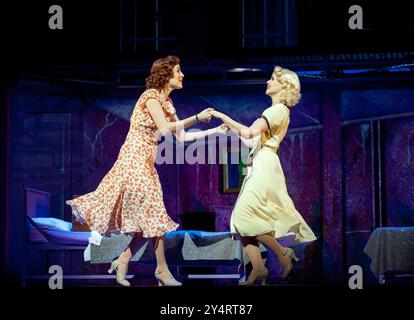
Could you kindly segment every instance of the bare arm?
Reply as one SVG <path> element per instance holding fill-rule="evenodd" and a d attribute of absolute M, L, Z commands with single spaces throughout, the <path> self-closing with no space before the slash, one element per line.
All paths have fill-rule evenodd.
<path fill-rule="evenodd" d="M 252 148 L 254 145 L 254 138 L 248 139 L 241 136 L 239 136 L 240 139 L 244 145 L 250 148 Z"/>
<path fill-rule="evenodd" d="M 174 122 L 169 122 L 166 118 L 161 105 L 158 100 L 151 98 L 147 100 L 146 105 L 151 116 L 157 128 L 161 134 L 165 135 L 171 133 L 175 133 L 196 123 L 197 123 L 197 116 L 200 121 L 210 121 L 211 117 L 211 108 L 203 110 L 200 114 L 189 117 L 183 120 L 178 120 L 178 119 Z"/>
<path fill-rule="evenodd" d="M 261 118 L 258 119 L 249 127 L 239 123 L 228 116 L 222 113 L 217 111 L 213 111 L 212 114 L 215 117 L 220 119 L 234 132 L 239 136 L 245 139 L 251 139 L 259 135 L 264 132 L 268 131 L 268 125 L 265 119 Z"/>
<path fill-rule="evenodd" d="M 228 128 L 223 125 L 218 126 L 218 127 L 202 131 L 196 132 L 186 132 L 183 128 L 179 128 L 175 133 L 175 135 L 178 141 L 183 142 L 193 141 L 198 139 L 203 138 L 212 134 L 218 134 L 222 133 L 223 134 L 227 132 Z M 177 115 L 174 115 L 176 123 L 180 121 Z"/>

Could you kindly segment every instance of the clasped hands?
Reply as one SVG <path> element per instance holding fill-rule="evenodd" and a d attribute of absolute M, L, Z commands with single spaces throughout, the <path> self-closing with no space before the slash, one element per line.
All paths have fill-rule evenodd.
<path fill-rule="evenodd" d="M 205 109 L 197 115 L 199 120 L 199 121 L 208 123 L 209 121 L 210 123 L 211 118 L 214 117 L 222 120 L 222 118 L 224 115 L 224 114 L 218 111 L 214 110 L 214 108 L 207 108 Z M 218 133 L 227 133 L 227 132 L 229 129 L 227 125 L 223 123 L 218 127 L 216 129 Z"/>

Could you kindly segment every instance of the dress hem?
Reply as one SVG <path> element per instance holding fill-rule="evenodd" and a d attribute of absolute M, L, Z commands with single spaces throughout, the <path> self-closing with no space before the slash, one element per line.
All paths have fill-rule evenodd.
<path fill-rule="evenodd" d="M 298 243 L 306 243 L 311 242 L 317 240 L 317 238 L 315 237 L 309 239 L 301 235 L 300 228 L 301 224 L 303 223 L 297 223 L 289 226 L 289 227 L 285 233 L 281 235 L 279 231 L 274 228 L 269 229 L 269 231 L 265 231 L 258 234 L 248 234 L 239 232 L 236 226 L 233 225 L 233 229 L 238 231 L 234 231 L 232 230 L 230 231 L 233 238 L 235 234 L 241 237 L 255 237 L 267 234 L 272 233 L 272 236 L 277 240 L 282 238 L 288 233 L 289 233 L 290 228 L 294 226 L 299 225 L 299 230 L 300 231 L 296 232 L 291 231 L 291 232 L 295 234 L 295 241 Z"/>
<path fill-rule="evenodd" d="M 174 231 L 178 229 L 180 225 L 175 222 L 171 222 L 176 225 L 167 231 L 158 233 L 149 233 L 145 231 L 142 227 L 138 226 L 139 229 L 132 229 L 134 230 L 128 229 L 124 230 L 121 228 L 122 229 L 107 230 L 103 232 L 99 230 L 93 230 L 92 228 L 89 230 L 97 232 L 101 235 L 105 235 L 107 234 L 120 232 L 123 233 L 141 233 L 143 234 L 143 238 L 148 238 L 148 239 L 156 237 L 161 237 L 170 232 Z M 82 212 L 77 205 L 73 203 L 73 200 L 69 200 L 65 202 L 67 203 L 66 204 L 72 207 L 72 212 L 78 222 L 82 224 L 88 224 L 87 221 L 86 217 Z"/>

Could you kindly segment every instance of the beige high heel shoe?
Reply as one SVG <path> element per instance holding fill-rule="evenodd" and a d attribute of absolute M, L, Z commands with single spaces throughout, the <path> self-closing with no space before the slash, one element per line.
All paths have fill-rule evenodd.
<path fill-rule="evenodd" d="M 154 274 L 155 277 L 158 281 L 158 285 L 161 286 L 182 286 L 182 283 L 176 280 L 172 275 L 168 269 L 164 269 L 166 270 L 156 270 L 156 272 Z M 165 280 L 161 279 L 159 275 L 163 273 L 167 273 L 172 277 L 169 279 Z"/>
<path fill-rule="evenodd" d="M 128 270 L 128 264 L 121 262 L 120 262 L 119 259 L 112 261 L 110 269 L 108 271 L 109 275 L 110 274 L 115 270 L 117 275 L 116 280 L 120 285 L 129 287 L 130 285 L 130 283 L 127 279 L 126 281 L 126 277 Z"/>
<path fill-rule="evenodd" d="M 268 269 L 266 267 L 259 269 L 252 269 L 252 270 L 246 282 L 240 282 L 239 285 L 244 286 L 249 286 L 253 285 L 259 280 L 261 280 L 261 284 L 264 285 L 266 284 L 269 273 Z"/>
<path fill-rule="evenodd" d="M 284 267 L 284 271 L 282 277 L 282 279 L 286 279 L 287 277 L 290 273 L 293 268 L 293 266 L 292 259 L 296 261 L 300 260 L 299 259 L 295 254 L 292 248 L 286 248 L 285 253 L 284 251 L 283 256 L 287 256 L 289 257 L 288 261 L 288 265 Z"/>

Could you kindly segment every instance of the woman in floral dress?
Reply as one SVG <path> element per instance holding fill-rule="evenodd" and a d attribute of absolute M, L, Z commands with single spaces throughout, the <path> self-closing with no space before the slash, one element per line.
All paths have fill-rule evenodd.
<path fill-rule="evenodd" d="M 182 89 L 184 76 L 180 69 L 180 59 L 175 56 L 169 56 L 157 60 L 153 63 L 150 76 L 146 80 L 146 89 L 139 98 L 136 104 L 130 120 L 130 128 L 117 160 L 111 169 L 103 179 L 95 191 L 65 202 L 71 206 L 74 214 L 80 222 L 87 223 L 91 230 L 103 234 L 111 232 L 119 232 L 130 233 L 134 236 L 128 248 L 111 265 L 109 272 L 116 270 L 118 283 L 124 286 L 131 285 L 125 278 L 129 261 L 147 238 L 156 238 L 155 252 L 157 264 L 155 275 L 160 285 L 182 285 L 170 274 L 164 252 L 164 234 L 177 229 L 178 225 L 169 216 L 163 202 L 163 195 L 159 178 L 154 165 L 157 149 L 157 140 L 160 133 L 164 135 L 174 134 L 179 141 L 188 141 L 198 139 L 214 133 L 226 133 L 226 127 L 222 126 L 204 131 L 189 133 L 183 129 L 200 121 L 209 123 L 213 109 L 207 108 L 200 113 L 183 120 L 179 120 L 169 94 L 176 89 Z"/>

